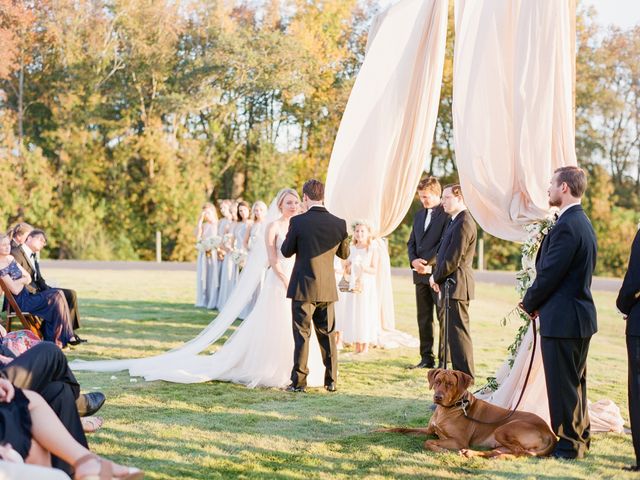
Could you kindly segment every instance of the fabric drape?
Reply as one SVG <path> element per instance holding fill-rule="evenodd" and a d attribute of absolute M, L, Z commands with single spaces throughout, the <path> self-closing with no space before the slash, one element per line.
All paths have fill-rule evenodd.
<path fill-rule="evenodd" d="M 575 4 L 573 0 L 455 0 L 456 31 L 454 57 L 453 107 L 454 136 L 457 168 L 468 209 L 484 230 L 500 238 L 522 242 L 526 236 L 522 226 L 544 217 L 548 210 L 547 189 L 552 172 L 560 166 L 576 165 L 573 102 L 575 44 Z"/>

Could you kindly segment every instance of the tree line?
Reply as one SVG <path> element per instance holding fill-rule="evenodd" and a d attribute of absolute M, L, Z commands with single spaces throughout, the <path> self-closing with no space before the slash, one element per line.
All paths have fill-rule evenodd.
<path fill-rule="evenodd" d="M 174 260 L 194 259 L 194 223 L 203 202 L 225 198 L 270 199 L 282 186 L 297 186 L 310 177 L 324 177 L 340 119 L 365 52 L 368 28 L 379 7 L 375 0 L 269 0 L 257 1 L 192 0 L 186 3 L 161 0 L 0 0 L 0 179 L 0 219 L 6 227 L 21 219 L 48 230 L 51 257 L 97 259 L 153 259 L 155 231 L 163 232 L 163 258 Z M 590 171 L 591 181 L 587 206 L 601 241 L 599 273 L 619 273 L 626 260 L 628 241 L 635 228 L 640 192 L 639 27 L 625 31 L 601 28 L 592 12 L 581 8 L 578 19 L 576 106 L 576 144 L 580 163 Z M 426 170 L 448 181 L 456 178 L 451 114 L 453 26 L 451 18 L 441 103 L 431 158 L 426 160 Z M 487 267 L 506 268 L 516 266 L 518 246 L 485 235 Z M 394 264 L 406 264 L 405 244 L 410 223 L 409 215 L 390 239 Z"/>

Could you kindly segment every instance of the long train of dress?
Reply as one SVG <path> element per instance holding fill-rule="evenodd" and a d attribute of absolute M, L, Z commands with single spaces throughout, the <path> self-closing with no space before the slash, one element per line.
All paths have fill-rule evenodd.
<path fill-rule="evenodd" d="M 531 349 L 533 345 L 533 330 L 530 326 L 524 337 L 515 357 L 512 368 L 507 359 L 495 374 L 499 386 L 496 391 L 485 391 L 476 393 L 476 397 L 504 408 L 511 409 L 515 406 L 522 390 L 530 361 Z M 538 415 L 550 425 L 550 417 L 547 396 L 546 383 L 538 334 L 534 359 L 528 383 L 518 410 L 531 412 Z M 603 399 L 596 402 L 589 402 L 588 408 L 592 432 L 622 432 L 624 421 L 621 416 L 620 409 L 612 400 Z"/>
<path fill-rule="evenodd" d="M 282 282 L 270 268 L 267 272 L 263 287 L 252 311 L 222 347 L 212 355 L 200 355 L 182 359 L 178 367 L 144 371 L 144 377 L 148 380 L 163 380 L 181 383 L 193 383 L 218 380 L 244 384 L 252 388 L 257 386 L 282 388 L 289 384 L 293 361 L 294 342 L 292 334 L 291 317 L 291 301 L 286 298 L 286 291 Z M 324 368 L 317 339 L 312 333 L 310 341 L 308 386 L 323 386 Z M 293 267 L 293 258 L 285 259 L 279 252 L 279 264 L 288 278 Z M 278 253 L 284 235 L 279 234 L 277 238 Z"/>

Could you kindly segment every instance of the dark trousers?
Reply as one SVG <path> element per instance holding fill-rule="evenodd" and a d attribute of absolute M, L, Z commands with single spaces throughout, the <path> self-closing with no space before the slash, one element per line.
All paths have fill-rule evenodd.
<path fill-rule="evenodd" d="M 78 306 L 77 295 L 75 290 L 60 288 L 64 295 L 68 305 L 69 309 L 70 318 L 72 325 L 73 330 L 80 328 Z"/>
<path fill-rule="evenodd" d="M 628 359 L 628 405 L 633 444 L 636 458 L 636 465 L 640 465 L 640 336 L 636 336 L 626 335 Z"/>
<path fill-rule="evenodd" d="M 469 315 L 469 301 L 450 299 L 448 334 L 448 347 L 453 369 L 461 371 L 474 377 L 474 371 L 473 348 L 470 332 Z"/>
<path fill-rule="evenodd" d="M 590 338 L 558 338 L 541 336 L 541 349 L 546 380 L 547 392 L 552 430 L 558 435 L 559 441 L 555 450 L 558 454 L 573 458 L 582 458 L 590 444 L 590 424 L 587 401 L 586 367 Z"/>
<path fill-rule="evenodd" d="M 291 375 L 292 386 L 305 388 L 309 371 L 307 366 L 309 349 L 309 343 L 312 322 L 319 344 L 325 369 L 324 385 L 328 385 L 337 381 L 337 353 L 335 335 L 334 302 L 308 302 L 292 300 L 292 318 L 293 334 L 295 346 L 294 351 L 294 364 Z"/>
<path fill-rule="evenodd" d="M 72 325 L 73 330 L 80 329 L 78 304 L 76 291 L 71 289 L 55 288 L 55 290 L 59 290 L 63 293 L 67 303 L 69 311 L 70 321 Z M 50 291 L 53 288 L 49 288 Z"/>
<path fill-rule="evenodd" d="M 84 446 L 88 446 L 76 405 L 76 400 L 80 393 L 80 386 L 69 367 L 64 353 L 51 342 L 43 342 L 31 348 L 6 365 L 0 368 L 0 375 L 19 388 L 32 390 L 40 394 L 56 414 L 75 440 Z M 71 474 L 71 467 L 60 459 L 52 456 L 52 465 Z"/>
<path fill-rule="evenodd" d="M 415 285 L 417 312 L 417 320 L 419 331 L 421 361 L 429 363 L 435 361 L 434 352 L 434 309 L 436 310 L 438 323 L 438 343 L 439 347 L 438 356 L 438 363 L 442 362 L 443 348 L 443 330 L 444 308 L 438 300 L 437 295 L 429 284 L 416 283 Z"/>

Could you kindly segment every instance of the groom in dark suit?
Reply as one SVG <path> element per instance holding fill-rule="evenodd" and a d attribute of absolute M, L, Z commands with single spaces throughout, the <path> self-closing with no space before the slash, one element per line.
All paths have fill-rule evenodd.
<path fill-rule="evenodd" d="M 472 268 L 473 259 L 475 254 L 477 235 L 477 228 L 475 222 L 466 208 L 460 185 L 454 184 L 445 187 L 443 191 L 443 207 L 445 211 L 451 218 L 446 227 L 438 250 L 435 269 L 430 279 L 430 284 L 434 291 L 443 297 L 445 290 L 444 284 L 450 279 L 454 282 L 450 289 L 450 302 L 448 332 L 448 344 L 452 367 L 474 377 L 473 347 L 470 333 L 469 310 L 470 300 L 474 299 L 474 291 L 475 285 Z"/>
<path fill-rule="evenodd" d="M 443 303 L 438 301 L 437 295 L 428 283 L 436 263 L 436 254 L 445 229 L 450 219 L 441 204 L 441 185 L 435 177 L 430 176 L 423 179 L 418 184 L 417 193 L 424 208 L 420 209 L 415 215 L 413 225 L 407 245 L 409 259 L 412 267 L 416 296 L 417 318 L 420 340 L 420 352 L 421 358 L 418 364 L 411 368 L 432 368 L 436 367 L 433 349 L 434 345 L 434 308 L 437 314 L 439 346 L 438 363 L 444 363 L 442 358 L 443 340 L 443 326 L 444 314 Z"/>
<path fill-rule="evenodd" d="M 303 201 L 307 208 L 306 213 L 291 218 L 287 235 L 281 247 L 282 254 L 286 257 L 296 256 L 286 296 L 292 300 L 293 335 L 295 344 L 294 355 L 294 364 L 291 375 L 291 384 L 286 390 L 291 391 L 305 391 L 308 372 L 307 365 L 310 333 L 312 322 L 319 342 L 325 370 L 324 385 L 327 390 L 332 392 L 336 391 L 337 375 L 337 352 L 335 339 L 334 304 L 338 299 L 334 267 L 335 254 L 345 260 L 349 254 L 349 246 L 346 221 L 329 213 L 323 205 L 324 195 L 324 185 L 316 180 L 308 180 L 303 187 Z"/>
<path fill-rule="evenodd" d="M 623 468 L 633 471 L 640 471 L 640 230 L 636 235 L 633 242 L 627 271 L 616 301 L 616 305 L 626 320 L 626 338 L 628 358 L 628 405 L 632 436 L 636 460 L 635 464 Z"/>
<path fill-rule="evenodd" d="M 586 366 L 588 350 L 591 337 L 597 330 L 596 310 L 590 290 L 593 272 L 596 264 L 597 246 L 595 232 L 580 203 L 587 186 L 586 175 L 578 166 L 561 167 L 555 171 L 548 190 L 549 204 L 560 209 L 558 220 L 549 233 L 543 240 L 536 261 L 536 279 L 524 296 L 521 306 L 533 318 L 539 315 L 542 356 L 545 374 L 552 430 L 560 437 L 552 456 L 567 459 L 582 458 L 590 445 L 590 424 L 587 407 Z"/>

